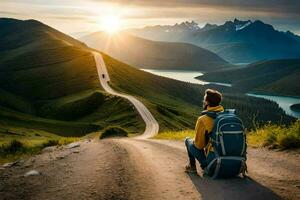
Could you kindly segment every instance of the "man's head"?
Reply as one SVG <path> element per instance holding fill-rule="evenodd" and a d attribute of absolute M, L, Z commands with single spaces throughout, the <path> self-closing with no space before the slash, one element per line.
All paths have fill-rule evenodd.
<path fill-rule="evenodd" d="M 206 109 L 207 109 L 207 106 L 214 107 L 220 105 L 222 98 L 222 94 L 219 92 L 215 90 L 209 89 L 208 88 L 205 92 L 203 103 L 203 108 Z"/>

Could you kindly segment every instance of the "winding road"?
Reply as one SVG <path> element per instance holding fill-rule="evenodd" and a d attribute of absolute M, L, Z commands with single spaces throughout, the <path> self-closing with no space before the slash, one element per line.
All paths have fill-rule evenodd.
<path fill-rule="evenodd" d="M 169 199 L 184 200 L 197 199 L 210 200 L 244 200 L 295 199 L 300 199 L 300 179 L 299 152 L 279 152 L 249 148 L 247 160 L 250 178 L 245 179 L 239 178 L 227 180 L 212 180 L 202 176 L 202 171 L 198 171 L 198 175 L 184 173 L 184 167 L 187 161 L 186 151 L 183 141 L 156 140 L 150 138 L 158 133 L 159 128 L 158 123 L 146 107 L 134 97 L 114 91 L 108 84 L 109 76 L 101 54 L 93 52 L 101 85 L 109 93 L 126 98 L 132 103 L 145 122 L 146 126 L 144 133 L 138 137 L 130 138 L 120 138 L 99 140 L 87 138 L 79 142 L 76 148 L 60 147 L 54 147 L 32 157 L 9 168 L 0 168 L 0 199 L 43 199 L 64 200 L 73 199 L 136 200 L 148 199 L 153 200 Z M 23 176 L 29 170 L 37 170 L 41 174 L 34 176 Z"/>
<path fill-rule="evenodd" d="M 115 91 L 110 87 L 108 83 L 110 80 L 103 58 L 101 54 L 97 52 L 93 52 L 96 64 L 98 74 L 101 85 L 105 91 L 113 95 L 119 96 L 124 98 L 130 101 L 135 107 L 144 121 L 146 125 L 145 131 L 142 135 L 135 137 L 137 138 L 144 139 L 149 138 L 154 136 L 158 133 L 159 129 L 159 126 L 157 122 L 150 112 L 145 106 L 145 105 L 134 97 L 129 95 L 123 94 L 120 93 Z"/>

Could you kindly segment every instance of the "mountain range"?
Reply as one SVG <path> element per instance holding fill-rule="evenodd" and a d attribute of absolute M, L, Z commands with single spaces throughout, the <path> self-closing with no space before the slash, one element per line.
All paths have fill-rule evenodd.
<path fill-rule="evenodd" d="M 136 67 L 140 68 L 163 69 L 175 69 L 201 71 L 212 71 L 224 68 L 230 64 L 214 53 L 210 51 L 192 44 L 176 42 L 162 42 L 145 39 L 122 32 L 118 33 L 112 35 L 104 32 L 96 32 L 79 39 L 84 42 L 89 46 L 106 53 L 124 62 Z"/>
<path fill-rule="evenodd" d="M 145 125 L 137 112 L 128 101 L 105 93 L 100 86 L 94 58 L 91 52 L 95 50 L 47 25 L 35 20 L 21 20 L 1 18 L 0 23 L 0 123 L 0 137 L 9 139 L 7 131 L 17 127 L 22 128 L 22 137 L 31 137 L 33 130 L 42 130 L 47 132 L 64 136 L 79 136 L 111 126 L 118 126 L 124 128 L 130 133 L 142 132 Z M 154 75 L 130 66 L 102 53 L 111 79 L 111 85 L 115 90 L 133 95 L 141 100 L 155 116 L 159 123 L 161 130 L 174 130 L 192 128 L 197 117 L 201 111 L 200 105 L 204 92 L 207 87 L 222 89 L 225 98 L 223 102 L 224 106 L 229 107 L 233 106 L 240 111 L 240 116 L 244 119 L 247 126 L 251 126 L 249 119 L 258 111 L 265 114 L 257 116 L 257 120 L 263 122 L 271 120 L 275 122 L 281 121 L 283 116 L 285 123 L 294 119 L 288 116 L 273 102 L 246 96 L 242 94 L 238 94 L 229 88 L 218 88 L 218 86 L 204 86 L 186 83 Z M 35 137 L 43 137 L 41 134 Z"/>
<path fill-rule="evenodd" d="M 199 27 L 196 22 L 184 22 L 180 24 L 161 26 L 150 26 L 138 29 L 129 29 L 128 32 L 144 38 L 160 41 L 179 42 L 184 42 L 194 44 L 210 50 L 214 52 L 226 60 L 235 63 L 249 63 L 261 60 L 281 59 L 290 58 L 300 58 L 300 37 L 290 31 L 284 32 L 276 30 L 273 26 L 265 23 L 259 20 L 251 21 L 252 20 L 243 21 L 236 19 L 232 21 L 228 21 L 221 25 L 211 24 L 207 24 L 203 27 Z"/>

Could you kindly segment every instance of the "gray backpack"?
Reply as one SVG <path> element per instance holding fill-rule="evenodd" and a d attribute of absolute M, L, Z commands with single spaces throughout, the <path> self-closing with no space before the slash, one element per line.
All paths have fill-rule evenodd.
<path fill-rule="evenodd" d="M 210 133 L 209 142 L 211 142 L 214 149 L 215 157 L 208 165 L 205 170 L 205 174 L 213 178 L 228 178 L 236 176 L 242 173 L 244 176 L 247 169 L 246 162 L 246 154 L 247 150 L 246 137 L 243 124 L 240 118 L 237 117 L 234 110 L 230 109 L 223 112 L 218 113 L 214 112 L 206 112 L 205 114 L 210 117 L 214 119 L 214 124 L 212 132 Z"/>

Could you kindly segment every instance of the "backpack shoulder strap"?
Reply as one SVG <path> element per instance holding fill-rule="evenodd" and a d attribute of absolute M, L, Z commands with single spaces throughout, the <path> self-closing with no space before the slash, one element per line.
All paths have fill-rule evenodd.
<path fill-rule="evenodd" d="M 218 112 L 209 111 L 206 111 L 202 112 L 202 115 L 206 115 L 211 118 L 214 119 L 216 119 L 218 115 Z"/>

